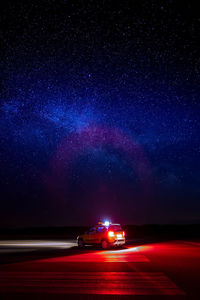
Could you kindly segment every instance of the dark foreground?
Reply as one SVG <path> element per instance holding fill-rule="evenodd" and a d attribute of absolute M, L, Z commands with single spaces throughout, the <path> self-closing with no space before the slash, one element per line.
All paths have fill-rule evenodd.
<path fill-rule="evenodd" d="M 118 299 L 200 299 L 200 243 L 196 240 L 186 240 L 167 242 L 130 243 L 126 248 L 103 251 L 99 249 L 89 248 L 80 250 L 75 247 L 73 241 L 25 241 L 7 241 L 0 241 L 0 299 Z"/>

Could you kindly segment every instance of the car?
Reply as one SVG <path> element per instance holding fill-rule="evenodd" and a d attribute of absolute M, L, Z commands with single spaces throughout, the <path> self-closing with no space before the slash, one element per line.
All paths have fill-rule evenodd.
<path fill-rule="evenodd" d="M 86 245 L 100 245 L 103 249 L 107 249 L 112 246 L 121 246 L 125 244 L 125 232 L 122 228 L 120 224 L 112 224 L 106 221 L 107 222 L 102 223 L 100 222 L 95 226 L 89 229 L 90 230 L 81 235 L 77 237 L 77 243 L 79 248 L 83 248 Z"/>

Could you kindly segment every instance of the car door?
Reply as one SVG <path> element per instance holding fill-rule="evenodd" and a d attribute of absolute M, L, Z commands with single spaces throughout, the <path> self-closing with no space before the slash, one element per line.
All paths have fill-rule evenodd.
<path fill-rule="evenodd" d="M 90 244 L 94 244 L 96 239 L 96 227 L 92 227 L 88 232 L 87 239 L 87 243 Z"/>
<path fill-rule="evenodd" d="M 97 237 L 96 240 L 97 238 L 97 243 L 100 244 L 103 238 L 104 240 L 106 235 L 106 230 L 105 226 L 98 226 L 96 230 L 97 234 L 96 232 Z"/>

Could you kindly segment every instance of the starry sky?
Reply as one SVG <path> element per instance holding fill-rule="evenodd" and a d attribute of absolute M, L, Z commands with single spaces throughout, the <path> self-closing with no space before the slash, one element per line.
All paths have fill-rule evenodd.
<path fill-rule="evenodd" d="M 1 2 L 0 17 L 0 127 L 0 197 L 1 201 L 0 220 L 0 227 L 47 226 L 86 225 L 95 223 L 106 218 L 124 224 L 171 223 L 198 223 L 200 219 L 200 103 L 199 99 L 200 63 L 199 35 L 200 21 L 197 5 L 192 1 L 155 1 L 67 0 L 13 1 L 9 0 Z"/>

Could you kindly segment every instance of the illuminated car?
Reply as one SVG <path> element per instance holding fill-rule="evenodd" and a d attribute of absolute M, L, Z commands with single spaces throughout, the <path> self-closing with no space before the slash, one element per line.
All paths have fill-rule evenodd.
<path fill-rule="evenodd" d="M 82 248 L 86 245 L 100 245 L 103 249 L 107 249 L 111 246 L 121 246 L 125 244 L 125 233 L 122 228 L 120 224 L 112 224 L 108 222 L 104 222 L 106 223 L 100 223 L 94 227 L 90 228 L 90 230 L 79 236 L 77 238 L 78 248 Z"/>

